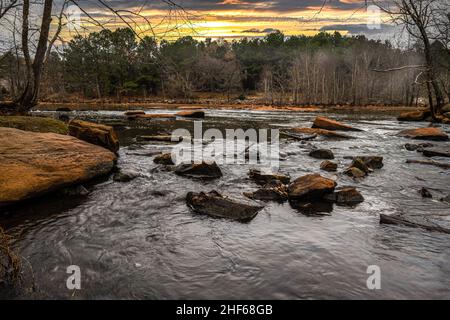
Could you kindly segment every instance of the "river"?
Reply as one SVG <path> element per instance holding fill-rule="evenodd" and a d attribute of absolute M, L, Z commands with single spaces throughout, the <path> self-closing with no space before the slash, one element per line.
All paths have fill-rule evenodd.
<path fill-rule="evenodd" d="M 137 136 L 171 131 L 176 128 L 193 129 L 193 120 L 151 120 L 148 126 L 123 125 L 117 128 L 121 144 L 118 168 L 139 172 L 139 177 L 128 183 L 114 182 L 110 176 L 86 187 L 92 192 L 86 197 L 49 196 L 0 214 L 0 224 L 15 238 L 14 247 L 23 258 L 23 281 L 14 288 L 1 288 L 0 296 L 8 298 L 57 299 L 362 299 L 433 299 L 450 298 L 450 235 L 402 226 L 380 225 L 379 214 L 401 214 L 426 215 L 450 226 L 450 205 L 437 199 L 450 194 L 450 171 L 432 166 L 405 163 L 406 159 L 424 159 L 420 153 L 408 151 L 402 146 L 413 141 L 395 136 L 402 129 L 424 126 L 428 124 L 400 123 L 389 113 L 335 113 L 326 115 L 365 130 L 349 133 L 357 139 L 343 140 L 314 139 L 310 144 L 332 150 L 339 165 L 338 173 L 320 172 L 320 161 L 309 157 L 305 145 L 298 141 L 281 139 L 280 151 L 285 155 L 279 170 L 295 178 L 315 171 L 337 180 L 339 186 L 356 186 L 365 198 L 364 202 L 354 207 L 335 206 L 331 214 L 323 216 L 307 216 L 290 207 L 289 203 L 267 202 L 265 207 L 252 221 L 244 223 L 200 215 L 189 210 L 185 202 L 186 192 L 215 190 L 242 198 L 242 192 L 256 190 L 257 186 L 246 177 L 251 164 L 222 164 L 223 178 L 212 181 L 199 181 L 181 177 L 152 163 L 154 151 L 170 151 L 170 144 L 138 141 Z M 317 113 L 303 112 L 224 110 L 208 110 L 203 123 L 204 128 L 232 129 L 309 127 Z M 351 162 L 344 157 L 357 155 L 380 155 L 384 157 L 384 166 L 359 182 L 340 173 Z M 121 119 L 119 111 L 77 112 L 76 116 L 107 123 Z M 81 271 L 81 290 L 74 292 L 66 288 L 66 267 L 77 264 Z M 372 265 L 379 266 L 381 273 L 381 290 L 369 290 L 366 284 L 367 268 Z M 426 186 L 433 194 L 433 199 L 423 199 L 417 191 Z M 450 142 L 432 142 L 439 147 Z M 168 114 L 172 110 L 151 110 Z"/>

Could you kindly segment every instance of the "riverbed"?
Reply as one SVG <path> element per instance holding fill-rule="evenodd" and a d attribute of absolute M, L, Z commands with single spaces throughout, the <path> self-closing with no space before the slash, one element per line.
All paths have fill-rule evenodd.
<path fill-rule="evenodd" d="M 119 169 L 137 171 L 139 177 L 127 183 L 114 182 L 110 176 L 85 186 L 92 192 L 87 196 L 49 196 L 1 213 L 0 224 L 15 238 L 14 247 L 23 258 L 23 280 L 14 288 L 0 288 L 0 296 L 8 298 L 117 299 L 364 299 L 434 299 L 450 298 L 450 235 L 402 226 L 379 225 L 380 214 L 405 214 L 431 217 L 446 227 L 450 226 L 450 204 L 438 200 L 450 194 L 450 170 L 418 164 L 406 164 L 407 159 L 424 160 L 423 154 L 403 148 L 406 143 L 419 143 L 395 135 L 402 129 L 426 126 L 428 123 L 399 123 L 390 113 L 329 113 L 325 115 L 364 130 L 348 133 L 356 139 L 330 140 L 319 137 L 307 143 L 280 138 L 280 152 L 284 155 L 279 163 L 281 172 L 295 178 L 313 172 L 336 180 L 339 186 L 355 186 L 365 198 L 365 202 L 353 207 L 335 206 L 330 214 L 310 216 L 302 214 L 287 203 L 266 202 L 263 210 L 250 222 L 244 223 L 195 214 L 185 204 L 186 193 L 215 190 L 243 199 L 242 193 L 257 190 L 258 186 L 247 178 L 247 172 L 256 165 L 242 164 L 221 164 L 223 178 L 211 181 L 202 181 L 181 177 L 153 163 L 153 156 L 159 152 L 170 152 L 172 145 L 160 142 L 140 141 L 139 136 L 165 133 L 170 134 L 174 129 L 185 128 L 193 132 L 194 121 L 190 119 L 150 120 L 146 126 L 125 122 L 121 112 L 112 111 L 84 112 L 71 112 L 70 116 L 115 125 L 120 138 Z M 202 129 L 281 129 L 310 126 L 318 112 L 226 110 L 207 110 Z M 347 158 L 355 155 L 378 155 L 384 157 L 384 166 L 360 181 L 341 174 L 351 161 Z M 311 145 L 332 150 L 339 165 L 338 173 L 331 173 L 319 170 L 321 161 L 308 156 Z M 75 264 L 81 269 L 81 290 L 71 291 L 66 288 L 67 268 Z M 381 272 L 381 290 L 370 290 L 367 286 L 367 267 L 377 265 Z M 423 187 L 429 188 L 434 198 L 422 198 L 418 191 Z M 149 113 L 172 113 L 176 111 L 152 109 Z M 448 146 L 450 142 L 432 142 L 437 146 Z M 43 116 L 55 113 L 39 111 Z M 450 134 L 450 126 L 443 127 Z"/>

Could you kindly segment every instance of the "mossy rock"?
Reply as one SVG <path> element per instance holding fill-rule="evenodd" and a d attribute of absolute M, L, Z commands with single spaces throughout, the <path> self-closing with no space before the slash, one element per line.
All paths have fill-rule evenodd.
<path fill-rule="evenodd" d="M 41 117 L 19 116 L 0 116 L 0 127 L 5 127 L 18 129 L 26 131 L 45 133 L 55 133 L 64 135 L 68 133 L 68 129 L 67 125 L 63 122 L 52 118 Z"/>

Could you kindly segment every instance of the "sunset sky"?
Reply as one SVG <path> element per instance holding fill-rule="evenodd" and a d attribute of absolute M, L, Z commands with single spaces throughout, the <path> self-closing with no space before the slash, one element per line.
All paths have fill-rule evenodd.
<path fill-rule="evenodd" d="M 338 30 L 344 34 L 365 34 L 371 36 L 385 34 L 389 26 L 382 25 L 383 30 L 370 30 L 367 26 L 367 22 L 370 15 L 364 5 L 364 0 L 271 0 L 267 1 L 255 0 L 174 0 L 175 5 L 171 5 L 169 1 L 159 0 L 138 1 L 114 0 L 106 0 L 105 3 L 112 8 L 119 10 L 127 22 L 143 34 L 155 34 L 160 37 L 173 38 L 185 35 L 191 35 L 198 38 L 234 38 L 262 36 L 275 30 L 279 30 L 288 35 L 296 35 L 300 34 L 311 35 L 323 30 L 333 31 Z M 90 31 L 97 28 L 87 18 L 86 12 L 99 23 L 111 29 L 126 26 L 125 22 L 118 18 L 100 2 L 96 0 L 81 0 L 76 2 L 86 11 L 81 16 L 82 26 Z M 153 33 L 151 28 L 147 22 L 152 22 Z M 137 17 L 136 12 L 145 18 Z"/>

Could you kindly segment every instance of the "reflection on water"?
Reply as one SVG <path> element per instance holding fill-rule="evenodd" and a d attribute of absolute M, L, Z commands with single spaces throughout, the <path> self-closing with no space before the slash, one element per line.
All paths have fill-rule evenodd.
<path fill-rule="evenodd" d="M 15 289 L 0 290 L 2 297 L 71 298 L 73 293 L 66 289 L 66 267 L 73 264 L 82 267 L 82 290 L 76 293 L 75 298 L 123 298 L 156 299 L 186 298 L 197 299 L 226 298 L 230 299 L 405 298 L 450 298 L 450 235 L 403 227 L 379 225 L 379 214 L 410 213 L 437 217 L 445 223 L 450 213 L 450 206 L 436 199 L 450 193 L 449 172 L 438 168 L 405 163 L 406 158 L 421 159 L 420 153 L 406 151 L 402 146 L 409 141 L 395 136 L 396 132 L 413 124 L 400 124 L 390 116 L 338 114 L 335 118 L 347 120 L 365 132 L 350 133 L 358 139 L 338 141 L 317 139 L 309 143 L 334 151 L 340 172 L 351 162 L 344 157 L 364 154 L 384 156 L 384 168 L 357 182 L 339 173 L 320 172 L 325 176 L 337 179 L 339 186 L 357 186 L 366 201 L 353 208 L 335 206 L 330 214 L 319 216 L 307 216 L 288 204 L 270 203 L 248 224 L 194 214 L 185 205 L 186 192 L 216 190 L 239 197 L 245 192 L 257 190 L 258 186 L 247 179 L 248 165 L 223 164 L 223 179 L 203 182 L 180 177 L 167 170 L 158 170 L 152 160 L 156 152 L 170 151 L 170 146 L 160 143 L 139 142 L 136 136 L 168 132 L 178 128 L 194 129 L 192 120 L 152 121 L 150 127 L 125 124 L 119 127 L 121 145 L 118 167 L 140 172 L 139 178 L 127 183 L 117 183 L 109 179 L 87 187 L 92 191 L 86 198 L 48 197 L 2 214 L 0 221 L 17 239 L 15 246 L 30 264 L 25 266 L 24 285 Z M 309 127 L 315 113 L 237 111 L 217 110 L 208 112 L 202 127 L 225 129 Z M 307 156 L 310 146 L 294 141 L 281 140 L 280 149 L 287 159 L 280 162 L 280 171 L 295 177 L 319 171 L 320 161 Z M 368 265 L 380 265 L 383 289 L 371 291 L 366 286 Z M 113 112 L 85 113 L 76 115 L 106 123 L 119 120 L 121 114 Z M 425 186 L 435 195 L 434 199 L 422 199 L 416 191 Z M 35 292 L 28 291 L 33 276 L 36 284 Z M 444 146 L 448 142 L 436 142 Z"/>

